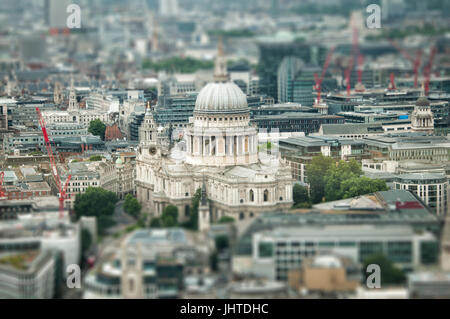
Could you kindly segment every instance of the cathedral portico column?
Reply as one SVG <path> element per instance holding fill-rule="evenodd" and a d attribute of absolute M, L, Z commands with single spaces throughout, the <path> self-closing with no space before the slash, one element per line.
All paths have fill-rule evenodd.
<path fill-rule="evenodd" d="M 231 155 L 233 155 L 234 143 L 233 145 L 234 140 L 233 136 L 229 136 L 228 139 L 229 137 L 229 155 L 233 156 Z"/>
<path fill-rule="evenodd" d="M 201 137 L 202 147 L 202 156 L 205 156 L 206 152 L 205 138 L 203 137 Z"/>

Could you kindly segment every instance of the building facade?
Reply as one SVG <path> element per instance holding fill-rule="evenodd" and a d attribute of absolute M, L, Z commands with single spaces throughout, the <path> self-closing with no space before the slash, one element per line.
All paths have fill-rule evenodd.
<path fill-rule="evenodd" d="M 182 218 L 189 218 L 192 197 L 198 188 L 205 184 L 208 198 L 210 202 L 212 221 L 216 220 L 225 215 L 240 219 L 251 217 L 258 213 L 275 209 L 288 209 L 292 203 L 292 180 L 290 170 L 286 163 L 275 158 L 262 162 L 258 156 L 258 148 L 257 129 L 249 124 L 250 114 L 245 94 L 233 83 L 228 80 L 222 49 L 219 46 L 219 53 L 216 60 L 215 81 L 204 87 L 197 97 L 192 124 L 185 131 L 185 151 L 179 147 L 167 148 L 159 142 L 158 133 L 152 113 L 148 110 L 141 128 L 141 140 L 137 158 L 136 188 L 138 200 L 146 206 L 157 216 L 161 214 L 165 206 L 172 204 L 178 207 Z"/>
<path fill-rule="evenodd" d="M 394 185 L 395 189 L 399 189 L 408 190 L 415 194 L 436 213 L 441 216 L 446 215 L 448 207 L 449 189 L 449 183 L 448 179 L 444 174 L 430 173 L 413 173 L 409 174 L 401 174 L 396 177 L 394 181 Z"/>

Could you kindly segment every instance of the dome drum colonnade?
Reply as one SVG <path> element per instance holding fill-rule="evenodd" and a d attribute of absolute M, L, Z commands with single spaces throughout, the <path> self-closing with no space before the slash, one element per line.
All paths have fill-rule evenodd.
<path fill-rule="evenodd" d="M 219 43 L 219 47 L 214 76 L 215 82 L 207 84 L 200 92 L 195 103 L 193 126 L 186 130 L 186 147 L 187 155 L 186 162 L 194 165 L 199 164 L 216 166 L 239 165 L 246 165 L 258 162 L 257 147 L 257 128 L 249 125 L 250 115 L 246 96 L 235 83 L 229 81 L 221 43 Z"/>

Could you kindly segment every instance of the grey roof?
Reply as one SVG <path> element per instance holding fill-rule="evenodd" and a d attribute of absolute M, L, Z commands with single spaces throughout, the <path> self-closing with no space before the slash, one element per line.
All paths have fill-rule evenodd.
<path fill-rule="evenodd" d="M 323 226 L 315 225 L 313 226 L 282 228 L 277 228 L 267 231 L 265 235 L 274 236 L 278 238 L 285 237 L 291 237 L 322 238 L 338 239 L 349 238 L 355 238 L 362 239 L 378 237 L 388 238 L 391 237 L 410 237 L 416 234 L 413 228 L 407 225 L 329 225 Z"/>
<path fill-rule="evenodd" d="M 335 115 L 323 115 L 318 113 L 298 112 L 286 112 L 281 114 L 267 115 L 257 115 L 253 118 L 256 120 L 261 119 L 286 119 L 317 118 L 340 118 L 344 119 L 343 117 Z"/>
<path fill-rule="evenodd" d="M 366 134 L 376 132 L 384 132 L 381 124 L 370 123 L 370 124 L 363 123 L 359 124 L 358 122 L 354 124 L 322 124 L 322 131 L 324 135 L 328 135 L 351 134 Z M 369 131 L 369 127 L 376 130 Z"/>
<path fill-rule="evenodd" d="M 236 248 L 237 255 L 247 255 L 251 254 L 252 248 L 252 237 L 255 233 L 276 228 L 282 227 L 286 228 L 313 225 L 359 225 L 411 225 L 417 228 L 427 229 L 435 231 L 439 230 L 439 222 L 436 215 L 432 214 L 426 206 L 409 191 L 401 190 L 390 190 L 368 195 L 375 199 L 380 203 L 371 203 L 366 200 L 358 200 L 365 196 L 347 199 L 343 202 L 350 202 L 355 199 L 354 208 L 350 207 L 344 209 L 340 207 L 333 209 L 333 204 L 342 201 L 337 201 L 329 205 L 328 209 L 320 209 L 315 208 L 302 212 L 281 213 L 281 212 L 266 213 L 259 216 L 254 220 L 239 239 Z M 363 208 L 367 205 L 367 209 Z"/>
<path fill-rule="evenodd" d="M 397 179 L 402 180 L 435 180 L 446 179 L 446 177 L 444 173 L 411 173 L 409 174 L 401 174 L 397 176 Z"/>
<path fill-rule="evenodd" d="M 360 144 L 365 144 L 361 141 L 347 138 L 341 138 L 322 136 L 301 136 L 297 137 L 291 137 L 280 141 L 280 145 L 283 144 L 289 144 L 307 147 L 310 146 L 322 146 L 337 142 L 337 143 L 346 145 L 353 144 L 351 145 Z"/>
<path fill-rule="evenodd" d="M 420 97 L 416 102 L 416 106 L 430 106 L 430 103 L 428 99 L 424 96 Z"/>
<path fill-rule="evenodd" d="M 157 244 L 165 242 L 169 243 L 169 242 L 182 244 L 187 242 L 186 232 L 180 228 L 168 228 L 166 229 L 157 229 L 139 230 L 133 233 L 129 239 L 128 243 L 133 244 L 141 243 L 146 244 Z"/>

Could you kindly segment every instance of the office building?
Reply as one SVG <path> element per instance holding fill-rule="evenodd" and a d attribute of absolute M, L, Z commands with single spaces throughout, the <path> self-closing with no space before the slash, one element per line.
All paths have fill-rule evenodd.
<path fill-rule="evenodd" d="M 14 252 L 8 252 L 0 251 L 0 299 L 52 299 L 55 295 L 55 289 L 58 269 L 57 264 L 57 259 L 55 253 L 50 250 L 40 251 L 42 250 L 30 250 L 32 251 Z"/>
<path fill-rule="evenodd" d="M 233 272 L 243 274 L 252 274 L 279 280 L 286 280 L 290 269 L 298 269 L 305 258 L 324 253 L 330 253 L 350 258 L 355 264 L 360 264 L 371 255 L 382 252 L 397 265 L 408 272 L 424 265 L 436 265 L 438 261 L 438 238 L 441 226 L 437 217 L 419 200 L 410 191 L 398 190 L 391 190 L 333 202 L 318 204 L 308 210 L 295 210 L 289 213 L 277 213 L 261 215 L 241 234 L 237 241 L 233 257 Z"/>
<path fill-rule="evenodd" d="M 344 124 L 344 118 L 336 115 L 324 115 L 317 113 L 288 112 L 277 115 L 268 115 L 256 116 L 250 121 L 253 123 L 260 129 L 265 129 L 268 131 L 277 130 L 280 132 L 303 132 L 306 134 L 314 133 L 319 131 L 321 125 L 326 124 Z"/>
<path fill-rule="evenodd" d="M 401 174 L 396 177 L 394 181 L 394 185 L 395 189 L 399 189 L 408 190 L 415 194 L 439 216 L 445 216 L 448 211 L 448 201 L 450 193 L 449 181 L 445 174 L 441 173 L 412 173 L 410 174 Z"/>
<path fill-rule="evenodd" d="M 209 271 L 208 258 L 203 251 L 204 245 L 193 243 L 187 236 L 186 232 L 179 228 L 139 230 L 130 234 L 123 240 L 119 249 L 115 254 L 90 272 L 84 281 L 85 289 L 83 298 L 87 299 L 98 298 L 104 299 L 117 298 L 150 299 L 176 298 L 181 296 L 185 276 L 194 273 L 207 275 Z"/>

